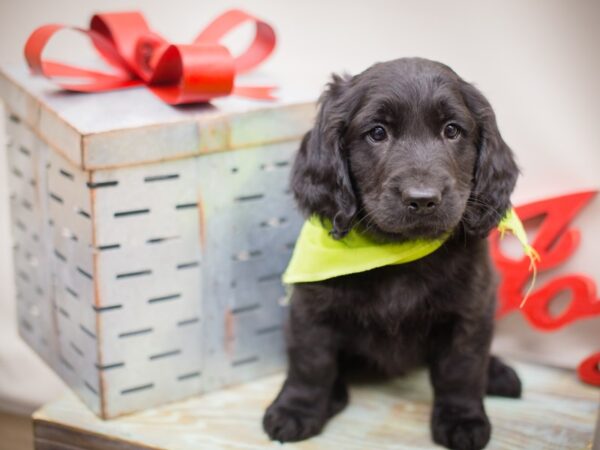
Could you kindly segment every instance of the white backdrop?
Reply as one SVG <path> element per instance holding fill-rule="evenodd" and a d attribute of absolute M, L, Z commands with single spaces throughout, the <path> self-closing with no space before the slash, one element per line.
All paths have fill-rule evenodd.
<path fill-rule="evenodd" d="M 310 0 L 299 1 L 249 0 L 232 3 L 227 1 L 151 0 L 136 2 L 121 0 L 0 0 L 0 63 L 22 63 L 21 51 L 26 37 L 38 25 L 55 22 L 86 27 L 92 12 L 141 8 L 154 29 L 173 41 L 188 41 L 213 17 L 229 7 L 241 7 L 274 24 L 278 32 L 278 50 L 260 70 L 272 74 L 284 83 L 308 85 L 317 94 L 332 71 L 358 72 L 374 62 L 405 56 L 421 56 L 446 62 L 467 80 L 476 82 L 494 106 L 503 135 L 516 153 L 523 172 L 514 199 L 518 202 L 565 193 L 574 190 L 600 187 L 600 26 L 600 2 L 592 0 L 501 0 L 485 2 L 474 0 L 437 1 L 429 0 L 384 1 Z M 5 158 L 0 154 L 0 408 L 26 411 L 58 394 L 63 386 L 17 338 L 14 323 L 14 293 L 10 255 Z M 600 228 L 600 201 L 596 201 L 581 217 L 579 223 L 584 229 L 585 246 L 569 264 L 569 268 L 582 271 L 600 280 L 599 250 L 600 238 L 589 235 Z M 85 46 L 78 43 L 67 47 L 69 56 L 87 55 Z M 57 50 L 66 49 L 68 37 L 83 42 L 73 35 L 58 38 Z M 564 341 L 566 332 L 548 338 L 554 347 Z M 244 36 L 243 32 L 232 40 L 238 44 Z"/>

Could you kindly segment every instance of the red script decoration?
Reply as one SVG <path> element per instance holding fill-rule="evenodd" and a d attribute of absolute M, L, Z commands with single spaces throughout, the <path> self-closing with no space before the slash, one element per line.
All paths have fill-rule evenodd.
<path fill-rule="evenodd" d="M 600 351 L 591 355 L 583 361 L 581 363 L 578 367 L 578 373 L 581 380 L 587 383 L 595 385 L 600 387 Z"/>
<path fill-rule="evenodd" d="M 508 257 L 500 249 L 500 234 L 495 230 L 490 237 L 491 253 L 502 279 L 499 289 L 500 306 L 497 314 L 498 318 L 519 309 L 525 317 L 534 327 L 544 331 L 556 330 L 578 320 L 600 315 L 600 300 L 594 280 L 588 276 L 581 274 L 569 274 L 555 277 L 531 293 L 527 303 L 520 309 L 520 304 L 531 274 L 529 270 L 529 259 L 525 256 L 518 260 Z M 536 267 L 540 273 L 554 268 L 567 260 L 574 254 L 580 243 L 580 231 L 569 226 L 580 211 L 598 193 L 594 191 L 587 191 L 544 200 L 520 206 L 515 209 L 526 226 L 528 221 L 544 218 L 532 244 L 542 258 Z M 591 384 L 600 385 L 600 353 L 592 354 L 580 364 L 578 371 L 581 379 Z M 562 292 L 570 292 L 570 302 L 563 312 L 555 316 L 550 313 L 550 303 Z"/>
<path fill-rule="evenodd" d="M 516 208 L 518 214 L 524 222 L 544 216 L 543 221 L 532 244 L 542 258 L 537 267 L 540 273 L 556 267 L 571 257 L 579 245 L 580 237 L 579 231 L 568 226 L 583 206 L 597 193 L 592 191 L 573 194 L 527 204 Z M 532 293 L 530 298 L 521 311 L 534 327 L 544 330 L 554 330 L 583 317 L 600 314 L 600 301 L 597 297 L 594 280 L 584 275 L 577 274 L 564 276 L 555 278 Z M 499 292 L 502 303 L 497 316 L 502 316 L 519 308 L 523 290 L 530 276 L 529 267 L 529 259 L 525 257 L 519 260 L 515 260 L 503 254 L 499 244 L 500 240 L 497 232 L 493 232 L 490 238 L 492 256 L 503 277 Z M 548 307 L 550 302 L 556 295 L 565 290 L 571 292 L 572 298 L 569 306 L 561 315 L 554 317 L 550 315 Z"/>
<path fill-rule="evenodd" d="M 26 59 L 33 73 L 52 79 L 57 77 L 78 79 L 75 83 L 57 82 L 63 89 L 80 92 L 98 92 L 131 87 L 143 84 L 164 101 L 172 105 L 203 102 L 232 93 L 258 99 L 272 99 L 271 91 L 274 87 L 233 87 L 236 74 L 249 71 L 266 59 L 274 49 L 276 40 L 274 31 L 269 24 L 240 10 L 230 10 L 218 17 L 205 28 L 191 44 L 177 45 L 168 42 L 149 28 L 143 16 L 138 12 L 124 12 L 97 14 L 92 17 L 89 30 L 52 24 L 43 26 L 35 30 L 28 39 L 24 50 Z M 112 73 L 96 71 L 43 59 L 41 54 L 49 40 L 59 31 L 66 28 L 77 31 L 89 37 L 96 50 L 108 65 L 113 69 Z M 256 26 L 256 33 L 253 41 L 244 53 L 235 58 L 219 41 L 233 29 L 246 22 L 253 22 Z"/>

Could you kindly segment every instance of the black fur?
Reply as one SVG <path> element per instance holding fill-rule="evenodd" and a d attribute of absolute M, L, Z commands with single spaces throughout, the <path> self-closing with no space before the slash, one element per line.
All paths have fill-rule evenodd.
<path fill-rule="evenodd" d="M 485 238 L 508 208 L 518 172 L 512 153 L 500 136 L 492 109 L 481 93 L 442 64 L 417 58 L 380 63 L 354 77 L 334 77 L 321 100 L 321 108 L 314 127 L 304 138 L 292 171 L 292 188 L 301 211 L 332 221 L 334 238 L 342 238 L 353 226 L 381 241 L 439 237 L 450 231 L 450 237 L 438 251 L 418 261 L 313 283 L 300 283 L 294 287 L 287 330 L 289 369 L 283 388 L 265 414 L 263 425 L 272 440 L 297 441 L 319 434 L 328 419 L 342 409 L 347 401 L 346 381 L 352 368 L 369 368 L 386 375 L 398 375 L 420 365 L 428 365 L 435 398 L 431 422 L 433 440 L 452 449 L 479 449 L 487 445 L 491 430 L 483 405 L 484 394 L 520 397 L 520 381 L 513 370 L 489 354 L 495 306 L 495 281 Z M 436 201 L 418 203 L 421 193 L 435 193 Z M 380 141 L 381 130 L 373 133 L 374 127 L 383 127 L 387 137 Z M 455 137 L 449 124 L 460 131 Z"/>

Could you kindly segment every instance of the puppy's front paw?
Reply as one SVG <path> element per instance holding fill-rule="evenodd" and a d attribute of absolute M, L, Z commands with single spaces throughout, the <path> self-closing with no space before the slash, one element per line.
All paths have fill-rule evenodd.
<path fill-rule="evenodd" d="M 499 359 L 493 356 L 490 360 L 488 371 L 488 376 L 487 395 L 515 398 L 520 398 L 522 389 L 521 382 L 517 374 L 514 369 L 504 363 Z"/>
<path fill-rule="evenodd" d="M 281 442 L 291 442 L 304 440 L 320 433 L 325 422 L 323 419 L 297 410 L 293 410 L 283 405 L 281 405 L 276 401 L 267 409 L 263 418 L 263 427 L 265 431 L 269 436 L 271 440 L 275 440 Z"/>
<path fill-rule="evenodd" d="M 491 427 L 485 412 L 468 408 L 460 408 L 443 404 L 441 405 L 435 405 L 432 418 L 432 430 L 433 440 L 437 443 L 453 450 L 476 450 L 483 449 L 489 441 L 491 433 Z"/>

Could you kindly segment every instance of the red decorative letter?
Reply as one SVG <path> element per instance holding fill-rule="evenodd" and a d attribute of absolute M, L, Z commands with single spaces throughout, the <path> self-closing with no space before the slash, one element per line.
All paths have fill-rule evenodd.
<path fill-rule="evenodd" d="M 544 200 L 527 204 L 516 208 L 518 215 L 526 226 L 528 221 L 542 218 L 542 223 L 532 244 L 542 259 L 537 266 L 538 272 L 543 272 L 556 267 L 570 258 L 579 246 L 581 236 L 579 231 L 570 227 L 571 222 L 585 205 L 596 195 L 597 191 L 588 191 Z M 600 314 L 600 302 L 594 280 L 584 274 L 568 274 L 555 277 L 540 287 L 536 286 L 521 311 L 530 323 L 540 330 L 549 331 L 557 329 L 581 319 Z M 499 288 L 499 308 L 496 316 L 500 317 L 519 309 L 524 290 L 530 283 L 529 259 L 525 256 L 518 260 L 508 257 L 500 249 L 500 234 L 495 230 L 490 237 L 491 252 L 502 279 Z M 582 362 L 578 369 L 581 379 L 589 383 L 600 385 L 600 372 L 598 368 L 600 361 L 600 353 L 596 353 Z M 549 304 L 561 293 L 566 291 L 570 293 L 570 301 L 568 306 L 561 314 L 554 316 L 550 314 Z"/>

